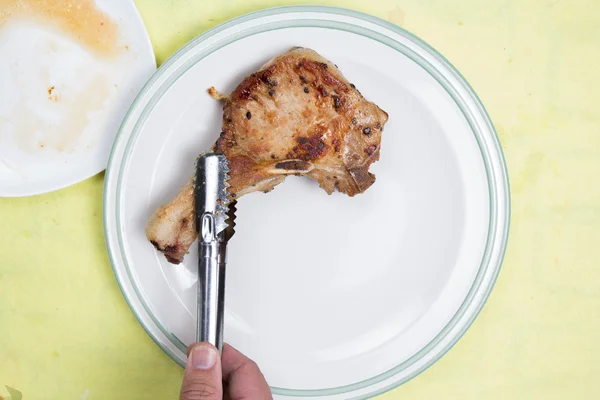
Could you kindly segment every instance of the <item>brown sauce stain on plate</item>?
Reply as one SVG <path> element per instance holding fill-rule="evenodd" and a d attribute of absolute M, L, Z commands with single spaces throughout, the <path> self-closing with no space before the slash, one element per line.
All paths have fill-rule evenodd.
<path fill-rule="evenodd" d="M 116 86 L 109 74 L 103 72 L 84 83 L 78 81 L 78 76 L 72 76 L 67 83 L 71 94 L 65 94 L 65 87 L 55 81 L 39 88 L 41 92 L 47 94 L 48 101 L 56 105 L 54 117 L 61 116 L 58 123 L 43 115 L 25 99 L 21 99 L 13 108 L 10 119 L 13 125 L 15 143 L 23 150 L 27 152 L 43 149 L 53 149 L 60 152 L 72 152 L 77 142 L 90 123 L 90 115 L 100 110 L 110 95 L 110 89 Z M 117 60 L 123 51 L 123 46 L 119 42 L 119 27 L 110 16 L 97 7 L 94 0 L 0 0 L 0 30 L 11 21 L 31 21 L 38 25 L 47 27 L 69 38 L 98 60 L 102 59 L 111 63 Z M 49 50 L 56 51 L 56 45 L 50 41 L 47 45 Z M 74 96 L 72 87 L 79 87 Z M 50 72 L 42 71 L 45 75 Z"/>
<path fill-rule="evenodd" d="M 114 55 L 117 49 L 118 33 L 118 27 L 109 16 L 97 8 L 93 0 L 0 0 L 0 29 L 10 17 L 25 16 L 36 17 L 58 28 L 87 48 L 101 55 Z"/>

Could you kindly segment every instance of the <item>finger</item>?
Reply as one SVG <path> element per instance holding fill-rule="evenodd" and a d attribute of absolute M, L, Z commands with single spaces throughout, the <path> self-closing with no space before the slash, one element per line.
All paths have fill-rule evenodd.
<path fill-rule="evenodd" d="M 183 382 L 180 394 L 180 400 L 222 400 L 223 396 L 221 364 L 219 353 L 215 347 L 208 343 L 198 343 L 191 346 L 188 350 L 188 359 L 184 375 Z"/>
<path fill-rule="evenodd" d="M 223 348 L 222 363 L 223 379 L 228 385 L 228 395 L 231 400 L 259 400 L 272 399 L 271 391 L 264 377 L 256 363 L 251 360 L 230 345 L 225 344 Z"/>

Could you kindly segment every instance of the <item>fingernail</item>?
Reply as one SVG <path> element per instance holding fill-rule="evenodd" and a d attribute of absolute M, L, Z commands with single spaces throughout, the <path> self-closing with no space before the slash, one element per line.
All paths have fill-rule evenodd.
<path fill-rule="evenodd" d="M 207 370 L 212 368 L 216 363 L 218 355 L 215 348 L 204 345 L 196 346 L 192 351 L 191 356 L 191 365 L 194 369 L 198 369 Z"/>

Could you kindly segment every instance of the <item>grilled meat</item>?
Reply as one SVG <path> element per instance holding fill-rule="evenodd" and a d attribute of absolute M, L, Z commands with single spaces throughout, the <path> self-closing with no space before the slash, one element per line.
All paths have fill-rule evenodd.
<path fill-rule="evenodd" d="M 208 92 L 214 97 L 225 101 L 224 106 L 222 131 L 214 147 L 215 151 L 223 152 L 230 162 L 230 193 L 237 198 L 255 191 L 269 192 L 289 175 L 305 175 L 315 180 L 330 194 L 337 190 L 352 196 L 363 192 L 375 182 L 375 176 L 369 172 L 370 165 L 379 159 L 381 134 L 389 116 L 375 104 L 366 100 L 356 88 L 344 78 L 337 66 L 310 49 L 296 47 L 268 62 L 260 70 L 245 78 L 230 96 L 223 96 L 212 87 Z M 193 185 L 189 181 L 171 202 L 159 208 L 150 220 L 146 230 L 147 236 L 157 249 L 163 252 L 170 262 L 179 263 L 196 237 L 193 214 Z"/>

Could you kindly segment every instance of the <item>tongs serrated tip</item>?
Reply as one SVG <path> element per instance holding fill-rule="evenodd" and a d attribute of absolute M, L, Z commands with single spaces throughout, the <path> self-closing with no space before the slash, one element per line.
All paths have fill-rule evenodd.
<path fill-rule="evenodd" d="M 196 227 L 199 234 L 201 234 L 202 227 L 208 225 L 201 219 L 209 212 L 214 220 L 215 236 L 225 230 L 228 226 L 227 219 L 230 212 L 229 205 L 231 202 L 231 196 L 229 192 L 229 163 L 226 157 L 221 153 L 204 153 L 199 156 L 196 161 L 195 187 L 195 196 Z"/>
<path fill-rule="evenodd" d="M 236 223 L 235 223 L 237 207 L 236 206 L 237 202 L 236 200 L 232 200 L 229 205 L 229 209 L 227 215 L 226 224 L 227 222 L 227 227 L 225 230 L 225 234 L 226 240 L 229 240 L 234 235 Z"/>

